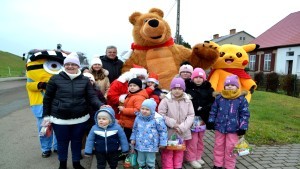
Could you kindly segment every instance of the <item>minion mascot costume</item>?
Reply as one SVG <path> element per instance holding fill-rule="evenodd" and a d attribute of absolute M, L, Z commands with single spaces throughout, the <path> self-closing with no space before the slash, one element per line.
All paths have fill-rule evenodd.
<path fill-rule="evenodd" d="M 66 55 L 66 54 L 60 51 L 54 50 L 35 50 L 31 55 L 27 62 L 26 68 L 26 72 L 27 80 L 26 86 L 29 98 L 31 109 L 37 121 L 38 133 L 41 129 L 41 124 L 43 120 L 42 116 L 43 112 L 43 99 L 48 80 L 49 80 L 52 75 L 57 74 L 62 70 L 63 66 L 63 61 Z M 50 157 L 52 148 L 54 152 L 57 151 L 57 141 L 53 132 L 49 137 L 43 136 L 39 136 L 43 158 Z"/>

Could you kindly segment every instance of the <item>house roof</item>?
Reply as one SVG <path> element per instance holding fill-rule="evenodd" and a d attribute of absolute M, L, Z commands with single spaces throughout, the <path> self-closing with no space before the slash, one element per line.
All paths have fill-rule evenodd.
<path fill-rule="evenodd" d="M 222 41 L 226 39 L 228 39 L 242 33 L 245 33 L 254 38 L 253 36 L 244 31 L 239 31 L 241 32 L 238 32 L 234 34 L 222 36 L 217 39 L 213 39 L 210 41 L 213 41 L 217 43 Z"/>
<path fill-rule="evenodd" d="M 262 48 L 277 47 L 284 46 L 288 46 L 300 44 L 300 11 L 289 14 L 287 17 L 286 17 L 270 28 L 255 39 L 254 40 L 249 43 L 252 43 L 259 44 L 261 49 Z"/>

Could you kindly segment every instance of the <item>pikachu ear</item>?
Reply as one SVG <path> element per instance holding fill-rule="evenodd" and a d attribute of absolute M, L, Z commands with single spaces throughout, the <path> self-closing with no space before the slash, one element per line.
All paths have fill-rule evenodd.
<path fill-rule="evenodd" d="M 259 48 L 261 46 L 257 44 L 249 44 L 247 45 L 243 45 L 242 47 L 247 53 Z"/>

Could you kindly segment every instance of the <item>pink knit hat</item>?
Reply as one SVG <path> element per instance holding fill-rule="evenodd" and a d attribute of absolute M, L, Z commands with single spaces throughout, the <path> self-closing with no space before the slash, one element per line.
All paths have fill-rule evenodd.
<path fill-rule="evenodd" d="M 200 68 L 195 68 L 192 74 L 191 78 L 192 80 L 197 77 L 199 77 L 203 78 L 204 81 L 206 81 L 206 74 L 204 70 Z"/>
<path fill-rule="evenodd" d="M 181 78 L 173 78 L 173 80 L 171 82 L 170 87 L 171 91 L 173 88 L 179 87 L 183 89 L 185 91 L 186 88 L 184 80 Z"/>
<path fill-rule="evenodd" d="M 226 77 L 224 84 L 224 86 L 226 86 L 230 84 L 236 86 L 238 88 L 239 88 L 239 84 L 237 75 L 230 75 Z"/>

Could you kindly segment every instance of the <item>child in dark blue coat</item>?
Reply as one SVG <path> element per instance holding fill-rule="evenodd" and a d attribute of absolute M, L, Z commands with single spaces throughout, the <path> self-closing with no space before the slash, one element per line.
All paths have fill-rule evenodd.
<path fill-rule="evenodd" d="M 119 153 L 118 149 L 121 145 L 121 150 L 124 154 L 129 151 L 129 145 L 125 133 L 119 124 L 115 121 L 115 114 L 114 110 L 110 107 L 105 107 L 97 111 L 95 115 L 95 124 L 90 131 L 86 142 L 85 151 L 85 155 L 88 156 L 92 155 L 93 148 L 95 148 L 95 152 L 97 161 L 97 169 L 105 169 L 107 162 L 111 169 L 116 169 L 118 164 L 118 159 Z"/>
<path fill-rule="evenodd" d="M 207 129 L 215 129 L 215 141 L 213 154 L 214 156 L 214 169 L 220 169 L 223 167 L 227 169 L 234 169 L 236 162 L 236 156 L 232 154 L 234 147 L 238 143 L 239 137 L 245 134 L 246 130 L 248 130 L 248 124 L 250 116 L 250 113 L 248 109 L 248 103 L 245 97 L 246 92 L 240 92 L 238 79 L 236 75 L 232 75 L 226 77 L 224 85 L 224 90 L 221 91 L 220 95 L 217 95 L 214 103 L 213 103 L 207 125 Z"/>

